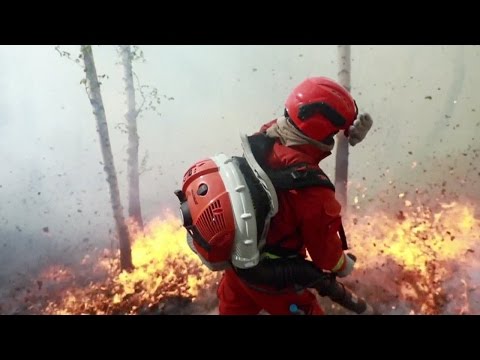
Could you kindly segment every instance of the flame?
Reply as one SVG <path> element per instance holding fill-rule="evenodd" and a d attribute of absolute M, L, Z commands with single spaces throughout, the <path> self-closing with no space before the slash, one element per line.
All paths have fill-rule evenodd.
<path fill-rule="evenodd" d="M 218 274 L 209 271 L 189 248 L 186 241 L 186 233 L 178 218 L 168 213 L 164 219 L 156 219 L 148 225 L 143 233 L 131 225 L 130 228 L 134 239 L 132 243 L 132 260 L 135 268 L 132 272 L 119 271 L 118 255 L 105 250 L 102 257 L 95 262 L 95 258 L 90 256 L 82 260 L 82 265 L 94 273 L 106 275 L 99 281 L 91 281 L 85 286 L 71 285 L 56 295 L 56 299 L 49 302 L 44 310 L 45 314 L 134 314 L 151 310 L 158 310 L 164 300 L 174 297 L 195 301 L 202 290 L 214 284 Z M 60 276 L 71 273 L 71 269 L 54 266 L 46 270 L 41 276 L 44 282 Z"/>
<path fill-rule="evenodd" d="M 367 262 L 373 260 L 378 256 L 389 256 L 409 269 L 415 269 L 425 272 L 428 261 L 435 260 L 441 261 L 456 258 L 466 253 L 468 249 L 474 245 L 479 236 L 477 231 L 479 223 L 474 217 L 474 208 L 470 206 L 452 203 L 444 205 L 442 210 L 434 213 L 429 208 L 419 207 L 409 212 L 400 212 L 396 219 L 384 213 L 378 213 L 373 216 L 366 216 L 361 223 L 357 223 L 357 228 L 351 228 L 351 241 L 359 243 L 356 247 L 358 254 L 363 254 Z M 365 239 L 360 235 L 368 234 Z"/>
<path fill-rule="evenodd" d="M 478 250 L 480 223 L 475 206 L 467 202 L 449 201 L 432 206 L 404 192 L 394 196 L 402 210 L 393 213 L 382 210 L 373 210 L 374 203 L 362 208 L 362 214 L 352 212 L 344 221 L 352 251 L 358 258 L 355 272 L 343 281 L 383 313 L 392 314 L 467 314 L 479 312 L 477 288 L 473 284 L 472 274 L 465 270 L 473 269 L 473 274 L 480 272 L 480 262 L 472 255 Z M 22 311 L 29 313 L 60 314 L 129 314 L 162 313 L 171 299 L 181 299 L 188 305 L 201 303 L 209 294 L 214 296 L 219 273 L 210 272 L 190 249 L 185 239 L 186 233 L 177 217 L 168 213 L 162 217 L 150 222 L 142 233 L 130 223 L 130 230 L 133 235 L 132 248 L 132 259 L 136 269 L 130 272 L 119 272 L 119 252 L 107 249 L 98 249 L 89 253 L 75 266 L 52 265 L 40 273 L 34 284 L 34 289 L 19 300 L 22 304 Z M 360 195 L 352 207 L 359 209 Z M 358 187 L 363 193 L 367 188 Z"/>
<path fill-rule="evenodd" d="M 66 282 L 72 281 L 73 278 L 74 280 L 74 274 L 70 269 L 57 265 L 52 265 L 46 269 L 41 272 L 40 277 L 41 278 L 48 279 L 53 281 Z"/>
<path fill-rule="evenodd" d="M 436 314 L 445 312 L 452 289 L 447 289 L 448 282 L 456 282 L 456 292 L 467 286 L 464 278 L 460 284 L 455 271 L 459 268 L 466 267 L 471 259 L 468 255 L 474 252 L 474 248 L 479 239 L 480 221 L 474 217 L 475 207 L 471 205 L 454 202 L 442 204 L 434 210 L 424 205 L 414 206 L 410 200 L 403 211 L 399 211 L 395 217 L 381 211 L 356 220 L 347 227 L 353 249 L 358 258 L 358 271 L 354 278 L 365 286 L 375 287 L 378 291 L 369 295 L 375 303 L 395 303 L 390 309 L 395 310 L 398 304 L 402 303 L 409 308 L 403 313 L 418 314 Z M 458 313 L 466 313 L 470 310 L 467 302 L 458 308 Z M 468 302 L 466 292 L 455 297 Z"/>

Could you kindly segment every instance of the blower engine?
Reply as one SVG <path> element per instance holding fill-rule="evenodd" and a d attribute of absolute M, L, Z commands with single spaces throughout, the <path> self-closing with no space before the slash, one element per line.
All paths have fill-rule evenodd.
<path fill-rule="evenodd" d="M 190 247 L 210 270 L 219 271 L 233 267 L 239 276 L 251 286 L 273 285 L 280 291 L 293 285 L 316 289 L 321 296 L 328 296 L 333 301 L 358 314 L 372 314 L 374 309 L 364 300 L 358 297 L 341 283 L 337 282 L 334 274 L 326 273 L 315 267 L 313 263 L 304 259 L 288 260 L 260 261 L 260 254 L 265 243 L 271 219 L 278 212 L 278 199 L 272 179 L 276 179 L 275 184 L 279 185 L 278 176 L 271 172 L 269 176 L 259 161 L 258 148 L 253 152 L 251 139 L 245 135 L 241 135 L 241 142 L 244 153 L 242 157 L 229 157 L 224 154 L 219 154 L 197 162 L 187 170 L 183 178 L 182 190 L 174 191 L 180 202 L 180 212 L 183 224 L 188 233 L 187 240 Z"/>
<path fill-rule="evenodd" d="M 241 140 L 244 153 L 244 157 L 228 157 L 223 153 L 197 162 L 187 170 L 183 178 L 182 189 L 175 192 L 181 203 L 180 210 L 183 223 L 189 234 L 188 241 L 191 248 L 212 271 L 222 270 L 232 265 L 237 268 L 244 269 L 256 266 L 259 262 L 261 248 L 263 247 L 271 219 L 278 212 L 278 202 L 275 189 L 269 178 L 257 161 L 251 150 L 250 144 L 246 135 L 242 135 Z"/>

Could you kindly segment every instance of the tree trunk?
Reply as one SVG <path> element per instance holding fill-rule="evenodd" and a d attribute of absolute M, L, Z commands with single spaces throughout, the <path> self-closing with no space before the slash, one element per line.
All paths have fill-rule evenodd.
<path fill-rule="evenodd" d="M 136 110 L 135 93 L 133 81 L 132 64 L 132 55 L 130 45 L 120 45 L 120 50 L 124 71 L 125 91 L 127 98 L 127 112 L 124 117 L 127 121 L 128 137 L 128 147 L 127 151 L 128 157 L 127 164 L 129 199 L 129 215 L 138 225 L 143 230 L 143 222 L 140 203 L 139 176 L 139 160 L 138 156 L 139 140 L 137 129 L 137 119 L 138 111 Z"/>
<path fill-rule="evenodd" d="M 92 49 L 90 45 L 81 45 L 81 52 L 84 60 L 87 83 L 87 91 L 90 102 L 92 106 L 97 125 L 104 165 L 104 169 L 107 175 L 113 212 L 120 244 L 120 262 L 122 270 L 131 270 L 133 266 L 131 257 L 130 236 L 123 214 L 123 208 L 121 204 L 119 189 L 111 146 L 105 112 L 95 65 L 93 55 Z"/>
<path fill-rule="evenodd" d="M 347 192 L 348 170 L 348 163 L 349 147 L 348 140 L 345 136 L 342 131 L 336 136 L 337 140 L 336 162 L 335 175 L 336 196 L 342 207 L 342 213 L 345 214 L 347 209 Z M 350 91 L 350 45 L 338 45 L 338 50 L 339 70 L 338 75 L 339 83 L 349 91 Z"/>

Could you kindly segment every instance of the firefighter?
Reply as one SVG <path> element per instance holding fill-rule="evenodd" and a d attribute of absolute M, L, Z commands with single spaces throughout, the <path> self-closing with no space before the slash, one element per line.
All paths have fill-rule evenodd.
<path fill-rule="evenodd" d="M 260 132 L 275 140 L 272 150 L 266 156 L 270 168 L 281 168 L 294 164 L 303 163 L 310 167 L 318 167 L 319 162 L 331 154 L 334 144 L 334 136 L 342 130 L 353 147 L 365 138 L 373 123 L 370 114 L 358 114 L 358 108 L 350 93 L 335 81 L 324 77 L 309 77 L 292 90 L 286 101 L 284 115 L 262 126 Z M 279 211 L 272 220 L 264 249 L 262 255 L 263 259 L 285 259 L 298 257 L 305 258 L 307 249 L 314 266 L 319 269 L 329 271 L 340 277 L 348 276 L 354 269 L 355 257 L 345 253 L 345 247 L 342 241 L 341 208 L 333 190 L 325 187 L 317 186 L 278 192 Z M 219 315 L 254 315 L 263 310 L 272 315 L 284 315 L 292 313 L 292 307 L 303 314 L 320 315 L 324 314 L 314 293 L 307 289 L 299 291 L 293 288 L 282 292 L 262 291 L 252 286 L 238 275 L 234 269 L 227 269 L 224 273 L 217 291 L 219 302 Z"/>

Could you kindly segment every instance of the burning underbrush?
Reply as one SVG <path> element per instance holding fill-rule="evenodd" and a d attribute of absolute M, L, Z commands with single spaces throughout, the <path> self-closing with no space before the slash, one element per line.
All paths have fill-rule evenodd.
<path fill-rule="evenodd" d="M 131 226 L 133 235 L 132 258 L 135 268 L 132 272 L 120 272 L 117 252 L 110 250 L 97 250 L 85 256 L 81 263 L 74 267 L 52 265 L 44 269 L 33 283 L 23 289 L 16 289 L 15 300 L 22 305 L 15 304 L 13 312 L 19 313 L 66 314 L 148 314 L 191 313 L 204 312 L 206 308 L 214 308 L 211 304 L 218 275 L 210 272 L 200 262 L 189 249 L 185 239 L 186 234 L 177 218 L 167 214 L 165 218 L 152 221 L 142 233 Z"/>
<path fill-rule="evenodd" d="M 405 200 L 403 209 L 394 214 L 377 211 L 372 214 L 358 218 L 352 216 L 347 226 L 353 251 L 358 257 L 358 268 L 354 275 L 345 283 L 365 297 L 383 314 L 473 314 L 480 313 L 480 263 L 478 259 L 480 234 L 480 220 L 475 217 L 475 207 L 466 201 L 441 203 L 433 207 L 426 206 L 419 202 Z"/>
<path fill-rule="evenodd" d="M 396 213 L 377 210 L 362 214 L 353 212 L 345 223 L 352 251 L 358 258 L 357 269 L 351 277 L 345 280 L 345 284 L 364 297 L 383 314 L 480 314 L 480 264 L 478 259 L 480 234 L 480 221 L 475 215 L 475 207 L 467 201 L 446 202 L 430 207 L 419 201 L 402 199 L 404 205 Z M 52 265 L 44 269 L 28 285 L 14 291 L 3 304 L 2 313 L 43 314 L 198 314 L 211 313 L 216 305 L 215 291 L 220 275 L 205 268 L 187 246 L 185 239 L 185 232 L 177 218 L 167 214 L 163 219 L 152 220 L 143 233 L 131 227 L 134 237 L 131 254 L 136 269 L 129 273 L 119 271 L 118 255 L 116 251 L 98 249 L 90 253 L 75 267 Z M 342 314 L 347 312 L 322 299 L 328 314 Z"/>

